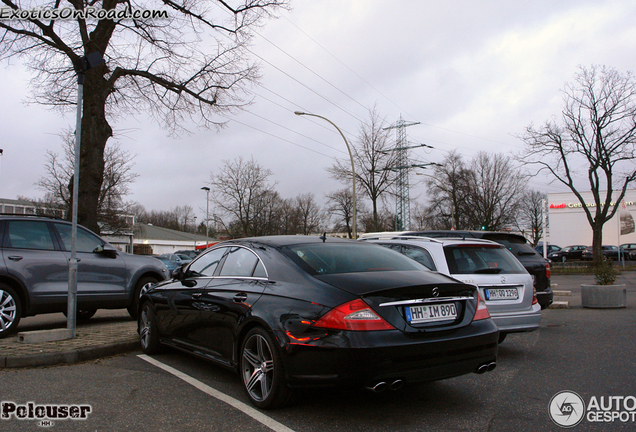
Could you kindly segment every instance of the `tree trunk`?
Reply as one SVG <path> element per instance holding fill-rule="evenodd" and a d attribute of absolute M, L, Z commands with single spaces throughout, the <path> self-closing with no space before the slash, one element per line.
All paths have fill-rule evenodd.
<path fill-rule="evenodd" d="M 80 163 L 80 169 L 78 197 L 78 223 L 99 234 L 100 230 L 98 223 L 99 219 L 98 205 L 100 192 L 103 180 L 104 170 L 104 151 L 107 141 L 112 135 L 112 130 L 106 119 L 105 111 L 106 99 L 110 91 L 110 87 L 103 76 L 102 66 L 86 71 L 84 84 L 83 103 L 83 113 L 81 122 Z"/>
<path fill-rule="evenodd" d="M 602 236 L 603 224 L 600 224 L 596 222 L 592 225 L 593 235 L 593 240 L 592 244 L 593 250 L 593 261 L 595 264 L 603 262 L 602 245 Z"/>

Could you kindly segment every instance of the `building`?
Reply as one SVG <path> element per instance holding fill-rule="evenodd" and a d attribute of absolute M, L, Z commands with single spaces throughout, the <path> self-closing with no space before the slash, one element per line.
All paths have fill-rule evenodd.
<path fill-rule="evenodd" d="M 548 243 L 564 247 L 570 245 L 592 245 L 592 229 L 588 221 L 582 204 L 576 196 L 570 192 L 548 194 L 548 215 L 549 223 L 546 238 Z M 627 190 L 623 201 L 618 203 L 614 202 L 611 204 L 621 206 L 615 216 L 604 225 L 603 234 L 603 245 L 617 245 L 627 243 L 636 243 L 636 232 L 634 232 L 634 217 L 636 217 L 636 190 Z M 594 206 L 591 192 L 580 192 L 589 207 Z M 632 231 L 627 234 L 620 234 L 621 228 L 623 232 Z M 620 193 L 616 191 L 613 196 L 617 197 Z M 606 192 L 602 192 L 603 197 Z"/>
<path fill-rule="evenodd" d="M 129 235 L 116 235 L 102 234 L 102 237 L 114 246 L 123 251 L 130 251 L 130 244 L 132 239 L 133 250 L 135 254 L 156 255 L 167 253 L 173 253 L 179 250 L 196 250 L 205 249 L 206 245 L 212 245 L 220 241 L 214 238 L 210 238 L 197 234 L 179 231 L 147 224 L 137 223 L 133 227 L 132 237 Z"/>

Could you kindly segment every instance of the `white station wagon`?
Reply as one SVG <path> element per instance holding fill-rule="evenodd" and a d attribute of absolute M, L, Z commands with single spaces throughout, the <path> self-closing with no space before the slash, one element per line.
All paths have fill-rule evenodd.
<path fill-rule="evenodd" d="M 421 263 L 431 270 L 448 275 L 463 282 L 477 285 L 480 295 L 485 302 L 492 318 L 500 330 L 500 344 L 508 333 L 533 331 L 539 328 L 541 319 L 541 308 L 537 301 L 532 277 L 510 251 L 500 244 L 491 241 L 471 238 L 433 238 L 397 235 L 389 233 L 368 234 L 362 235 L 362 241 L 374 243 L 393 249 Z"/>

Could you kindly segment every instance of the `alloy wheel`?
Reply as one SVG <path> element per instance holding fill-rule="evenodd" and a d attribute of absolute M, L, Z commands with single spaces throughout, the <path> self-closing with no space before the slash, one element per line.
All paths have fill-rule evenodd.
<path fill-rule="evenodd" d="M 246 389 L 250 397 L 256 401 L 264 401 L 269 396 L 273 389 L 274 367 L 274 361 L 271 349 L 266 339 L 259 334 L 253 334 L 245 343 L 242 355 L 242 375 Z"/>
<path fill-rule="evenodd" d="M 16 302 L 12 295 L 8 292 L 0 289 L 0 332 L 4 331 L 11 327 L 14 322 L 16 318 L 17 311 L 17 307 Z"/>
<path fill-rule="evenodd" d="M 150 320 L 148 316 L 148 310 L 144 307 L 141 314 L 140 321 L 140 326 L 139 330 L 140 338 L 140 342 L 143 349 L 147 349 L 150 343 L 151 331 L 151 324 Z"/>

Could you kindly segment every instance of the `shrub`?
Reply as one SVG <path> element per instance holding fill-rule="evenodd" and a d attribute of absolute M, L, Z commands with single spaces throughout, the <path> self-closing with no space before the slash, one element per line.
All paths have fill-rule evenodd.
<path fill-rule="evenodd" d="M 605 260 L 594 266 L 594 272 L 596 283 L 599 285 L 610 285 L 614 284 L 617 278 L 618 272 L 611 260 Z"/>

